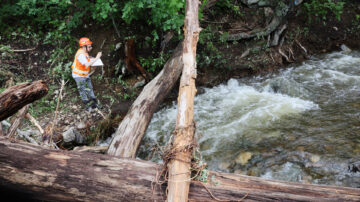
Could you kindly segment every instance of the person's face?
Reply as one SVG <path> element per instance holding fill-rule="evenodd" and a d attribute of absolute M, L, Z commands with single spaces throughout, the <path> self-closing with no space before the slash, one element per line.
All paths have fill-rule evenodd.
<path fill-rule="evenodd" d="M 89 53 L 92 49 L 92 45 L 87 45 L 86 48 L 87 46 L 87 50 Z"/>

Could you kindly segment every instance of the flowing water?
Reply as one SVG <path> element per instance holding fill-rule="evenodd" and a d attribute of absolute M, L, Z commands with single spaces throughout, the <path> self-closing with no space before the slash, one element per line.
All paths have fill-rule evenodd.
<path fill-rule="evenodd" d="M 233 173 L 238 173 L 267 178 L 308 183 L 323 184 L 356 187 L 360 187 L 360 172 L 352 172 L 350 168 L 354 165 L 359 165 L 360 159 L 360 52 L 353 52 L 348 54 L 337 52 L 313 58 L 299 65 L 290 67 L 278 73 L 260 77 L 236 80 L 232 78 L 225 84 L 209 89 L 195 98 L 195 119 L 197 127 L 196 137 L 200 146 L 201 154 L 208 165 L 209 169 Z M 149 153 L 154 146 L 163 146 L 167 144 L 174 129 L 176 118 L 176 103 L 155 113 L 146 133 L 146 137 L 140 149 L 139 158 L 150 158 Z M 151 161 L 161 161 L 158 155 L 153 155 Z"/>

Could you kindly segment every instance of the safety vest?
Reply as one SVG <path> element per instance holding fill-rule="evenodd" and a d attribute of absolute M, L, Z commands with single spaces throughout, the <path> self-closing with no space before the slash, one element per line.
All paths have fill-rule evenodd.
<path fill-rule="evenodd" d="M 90 61 L 88 53 L 87 53 L 82 49 L 80 48 L 76 53 L 73 64 L 72 65 L 73 73 L 74 73 L 82 77 L 87 77 L 89 73 L 90 69 L 90 65 L 87 69 L 86 66 L 80 63 L 77 59 L 77 58 L 80 54 L 84 54 L 86 57 L 88 61 Z"/>

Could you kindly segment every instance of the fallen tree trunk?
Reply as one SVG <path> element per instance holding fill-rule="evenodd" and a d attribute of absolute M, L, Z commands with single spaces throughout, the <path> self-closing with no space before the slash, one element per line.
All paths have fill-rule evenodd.
<path fill-rule="evenodd" d="M 67 151 L 48 149 L 26 143 L 14 143 L 5 138 L 0 136 L 0 187 L 2 197 L 7 196 L 18 199 L 22 197 L 27 200 L 56 201 L 149 201 L 153 200 L 162 201 L 166 200 L 165 191 L 165 185 L 160 187 L 156 186 L 152 188 L 153 181 L 161 166 L 155 163 L 131 159 L 123 159 L 107 155 L 83 152 Z M 360 201 L 360 189 L 330 186 L 312 185 L 263 179 L 255 177 L 215 172 L 210 172 L 208 178 L 210 182 L 204 183 L 192 180 L 189 195 L 189 201 L 212 201 L 216 199 L 237 201 L 245 196 L 244 201 L 271 201 L 276 200 L 285 201 L 289 200 L 296 201 Z"/>
<path fill-rule="evenodd" d="M 170 91 L 178 79 L 182 70 L 183 65 L 182 56 L 182 46 L 180 42 L 172 57 L 168 60 L 163 69 L 155 78 L 144 87 L 141 93 L 133 103 L 129 111 L 120 124 L 111 143 L 107 152 L 108 154 L 123 157 L 128 157 L 135 158 L 137 150 L 141 141 L 144 136 L 149 123 L 158 105 Z"/>
<path fill-rule="evenodd" d="M 1 121 L 16 113 L 19 109 L 23 108 L 24 106 L 37 100 L 41 98 L 47 94 L 48 92 L 48 87 L 46 83 L 44 81 L 40 80 L 41 81 L 36 81 L 28 83 L 24 83 L 10 87 L 2 93 L 0 95 L 0 121 Z"/>

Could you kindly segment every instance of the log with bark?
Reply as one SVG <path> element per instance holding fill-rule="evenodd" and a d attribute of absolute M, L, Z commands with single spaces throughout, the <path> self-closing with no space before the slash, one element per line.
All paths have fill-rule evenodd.
<path fill-rule="evenodd" d="M 41 81 L 36 81 L 28 83 L 24 83 L 13 86 L 9 88 L 0 94 L 0 121 L 1 121 L 16 113 L 20 109 L 26 105 L 35 101 L 45 96 L 48 92 L 48 87 L 45 81 L 39 80 Z"/>
<path fill-rule="evenodd" d="M 0 137 L 0 191 L 3 198 L 7 196 L 11 201 L 20 200 L 29 201 L 33 200 L 42 201 L 150 201 L 154 200 L 161 201 L 166 200 L 165 186 L 155 186 L 153 191 L 154 180 L 161 166 L 155 163 L 132 159 L 124 159 L 107 155 L 84 152 L 64 151 L 44 148 L 26 143 L 10 142 L 6 137 Z M 242 175 L 221 173 L 210 171 L 208 176 L 209 182 L 192 181 L 190 186 L 189 201 L 204 201 L 225 200 L 236 201 L 246 196 L 243 201 L 356 201 L 360 201 L 360 188 L 354 188 L 314 185 L 264 179 Z"/>
<path fill-rule="evenodd" d="M 150 82 L 145 86 L 140 94 L 134 102 L 127 114 L 122 121 L 118 128 L 107 152 L 108 154 L 123 157 L 128 157 L 135 158 L 137 150 L 143 137 L 144 137 L 147 127 L 159 103 L 163 101 L 166 96 L 174 86 L 180 75 L 183 66 L 182 55 L 182 45 L 180 42 L 172 56 L 166 63 L 162 71 Z"/>

